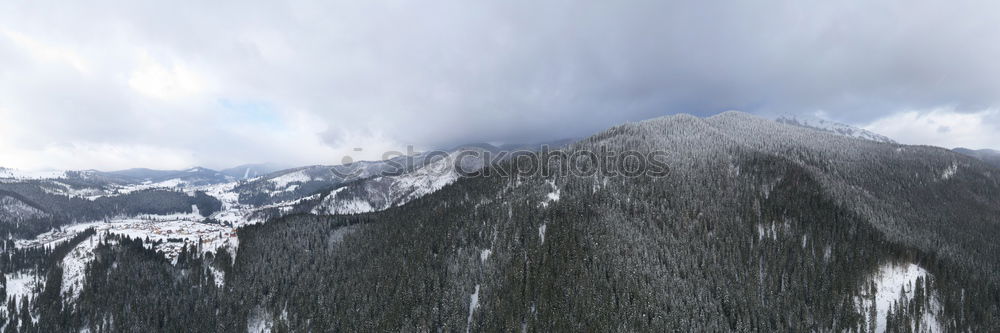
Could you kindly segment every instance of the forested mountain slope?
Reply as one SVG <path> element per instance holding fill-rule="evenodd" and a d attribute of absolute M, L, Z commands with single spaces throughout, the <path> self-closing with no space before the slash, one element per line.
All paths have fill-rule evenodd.
<path fill-rule="evenodd" d="M 360 179 L 325 193 L 321 202 L 313 208 L 312 213 L 329 215 L 338 214 L 351 214 L 378 211 L 403 204 L 436 191 L 460 178 L 464 175 L 480 169 L 487 163 L 486 158 L 500 150 L 490 145 L 481 146 L 464 146 L 446 153 L 442 152 L 429 157 L 413 170 L 396 174 Z"/>
<path fill-rule="evenodd" d="M 558 149 L 568 144 L 565 139 L 551 142 L 532 144 L 509 144 L 498 146 L 485 143 L 463 145 L 448 150 L 416 155 L 420 158 L 419 163 L 407 163 L 414 166 L 412 170 L 356 180 L 322 194 L 322 200 L 311 210 L 313 214 L 329 215 L 338 214 L 351 214 L 378 211 L 401 205 L 420 197 L 434 192 L 466 175 L 473 173 L 492 163 L 524 154 L 546 150 Z"/>
<path fill-rule="evenodd" d="M 811 132 L 773 126 L 769 121 L 740 113 L 724 113 L 705 122 L 736 145 L 788 159 L 806 170 L 822 184 L 826 193 L 841 205 L 869 221 L 892 241 L 904 243 L 960 261 L 966 266 L 984 265 L 987 272 L 1000 271 L 1000 247 L 990 238 L 1000 234 L 1000 172 L 979 160 L 936 147 L 889 145 L 834 136 L 824 136 Z"/>
<path fill-rule="evenodd" d="M 253 205 L 266 205 L 300 198 L 304 196 L 335 189 L 348 182 L 378 176 L 389 173 L 396 173 L 401 172 L 396 167 L 388 161 L 360 161 L 348 164 L 333 166 L 316 165 L 278 171 L 241 183 L 232 190 L 239 195 L 239 203 Z M 411 160 L 418 165 L 422 165 L 423 160 L 418 157 Z"/>
<path fill-rule="evenodd" d="M 39 180 L 13 182 L 0 182 L 0 235 L 5 235 L 9 238 L 29 238 L 54 228 L 73 223 L 105 220 L 117 216 L 132 216 L 142 214 L 159 214 L 190 213 L 194 210 L 193 206 L 200 206 L 206 208 L 203 212 L 209 215 L 212 211 L 208 208 L 219 201 L 202 195 L 189 196 L 183 192 L 159 189 L 152 189 L 137 191 L 115 196 L 101 197 L 91 200 L 83 198 L 67 196 L 51 191 L 53 186 L 50 182 Z M 13 210 L 21 213 L 14 214 Z"/>
<path fill-rule="evenodd" d="M 428 195 L 379 212 L 331 216 L 293 215 L 239 229 L 239 251 L 234 259 L 225 252 L 202 255 L 194 248 L 172 264 L 136 242 L 112 237 L 97 247 L 98 258 L 89 267 L 76 304 L 60 308 L 58 299 L 41 298 L 8 322 L 24 331 L 209 331 L 674 331 L 870 331 L 940 328 L 951 331 L 994 331 L 1000 329 L 999 251 L 993 240 L 1000 236 L 1000 172 L 975 159 L 939 148 L 879 143 L 787 125 L 739 113 L 727 113 L 706 119 L 682 115 L 617 126 L 552 154 L 584 152 L 660 151 L 669 170 L 663 177 L 608 175 L 590 166 L 569 174 L 559 161 L 544 165 L 547 175 L 536 172 L 510 177 L 466 176 Z M 920 276 L 903 284 L 901 294 L 886 296 L 884 276 L 896 272 Z M 485 170 L 493 173 L 526 171 L 529 166 L 506 160 Z M 218 286 L 212 270 L 222 271 L 225 282 Z M 632 162 L 617 159 L 611 166 L 620 169 Z M 36 324 L 21 319 L 26 314 L 41 318 Z"/>

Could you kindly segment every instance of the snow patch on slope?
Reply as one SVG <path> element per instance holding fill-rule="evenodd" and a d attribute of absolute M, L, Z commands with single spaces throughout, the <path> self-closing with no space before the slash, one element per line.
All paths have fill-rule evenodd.
<path fill-rule="evenodd" d="M 544 243 L 545 239 L 545 235 L 547 226 L 546 224 L 542 224 L 539 228 L 538 230 L 541 243 Z"/>
<path fill-rule="evenodd" d="M 545 182 L 551 187 L 551 192 L 547 193 L 544 199 L 541 203 L 542 207 L 547 207 L 551 203 L 557 202 L 560 200 L 560 196 L 561 192 L 559 188 L 554 181 L 549 180 Z"/>
<path fill-rule="evenodd" d="M 233 190 L 239 185 L 239 181 L 230 183 L 220 184 L 197 188 L 194 189 L 203 191 L 208 195 L 217 198 L 222 204 L 221 210 L 210 216 L 211 219 L 231 225 L 233 227 L 237 227 L 264 222 L 268 216 L 260 214 L 262 210 L 272 209 L 276 208 L 283 213 L 289 211 L 295 206 L 306 200 L 313 200 L 319 198 L 320 193 L 295 199 L 280 202 L 268 205 L 258 206 L 248 205 L 239 203 L 239 194 Z"/>
<path fill-rule="evenodd" d="M 210 271 L 210 272 L 213 276 L 213 279 L 217 287 L 223 287 L 225 282 L 225 273 L 221 270 L 213 265 L 209 265 L 208 267 Z"/>
<path fill-rule="evenodd" d="M 474 312 L 478 308 L 479 304 L 479 298 L 480 284 L 476 284 L 474 293 L 470 297 L 469 313 L 467 321 L 467 327 L 466 332 L 468 333 L 470 330 Z"/>
<path fill-rule="evenodd" d="M 354 199 L 346 201 L 331 201 L 326 207 L 326 211 L 335 214 L 355 214 L 376 211 L 375 207 L 372 207 L 370 203 L 366 201 L 357 199 Z"/>
<path fill-rule="evenodd" d="M 156 182 L 147 181 L 142 183 L 126 185 L 114 189 L 118 195 L 147 190 L 156 189 L 175 189 L 188 187 L 189 183 L 179 178 L 175 178 Z"/>
<path fill-rule="evenodd" d="M 481 251 L 480 256 L 481 262 L 485 264 L 486 260 L 487 261 L 490 256 L 492 252 L 490 249 L 485 249 Z"/>
<path fill-rule="evenodd" d="M 55 185 L 56 188 L 51 188 L 46 186 L 40 187 L 44 192 L 49 194 L 60 195 L 71 197 L 75 197 L 87 199 L 92 201 L 98 198 L 115 194 L 116 187 L 110 186 L 111 189 L 102 188 L 86 187 L 77 188 L 59 181 L 49 181 L 49 184 Z"/>
<path fill-rule="evenodd" d="M 337 196 L 348 187 L 342 187 L 333 191 L 318 205 L 312 209 L 311 214 L 355 214 L 375 211 L 377 207 L 373 207 L 371 203 L 367 201 L 355 198 L 341 198 Z M 380 206 L 378 210 L 385 209 Z"/>
<path fill-rule="evenodd" d="M 5 275 L 6 281 L 6 291 L 8 299 L 13 298 L 19 301 L 22 297 L 27 296 L 31 298 L 44 288 L 44 278 L 39 276 L 33 270 L 23 270 L 13 273 L 9 273 Z"/>
<path fill-rule="evenodd" d="M 957 163 L 953 163 L 953 164 L 943 171 L 941 177 L 942 180 L 947 180 L 951 178 L 955 175 L 956 175 L 958 170 L 958 166 Z"/>
<path fill-rule="evenodd" d="M 888 310 L 898 300 L 904 299 L 910 302 L 915 296 L 915 284 L 918 278 L 926 281 L 930 275 L 924 268 L 912 263 L 898 265 L 890 263 L 882 266 L 871 278 L 870 283 L 874 284 L 875 295 L 870 294 L 870 284 L 866 283 L 862 291 L 862 295 L 857 302 L 862 314 L 868 317 L 872 306 L 875 307 L 876 318 L 875 319 L 875 332 L 886 332 Z M 931 332 L 942 332 L 943 328 L 937 317 L 942 311 L 942 306 L 932 291 L 928 291 L 929 304 L 921 319 L 920 327 Z"/>
<path fill-rule="evenodd" d="M 456 154 L 452 154 L 447 157 L 416 170 L 413 172 L 395 177 L 399 187 L 405 189 L 412 189 L 409 194 L 400 204 L 410 201 L 436 191 L 456 181 L 460 176 L 458 170 L 455 169 L 455 162 Z"/>
<path fill-rule="evenodd" d="M 103 235 L 99 234 L 90 237 L 84 240 L 69 252 L 62 260 L 63 277 L 61 289 L 61 293 L 66 299 L 71 301 L 77 298 L 84 283 L 86 266 L 95 258 L 94 252 L 97 246 L 103 238 Z"/>
<path fill-rule="evenodd" d="M 262 309 L 258 308 L 248 316 L 247 331 L 249 333 L 260 333 L 264 332 L 268 333 L 271 332 L 274 325 L 273 319 L 270 313 Z"/>

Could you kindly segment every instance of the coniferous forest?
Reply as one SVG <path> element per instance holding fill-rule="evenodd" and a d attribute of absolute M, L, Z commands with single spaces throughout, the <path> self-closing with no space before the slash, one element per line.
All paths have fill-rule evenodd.
<path fill-rule="evenodd" d="M 820 135 L 733 112 L 707 119 L 677 116 L 618 126 L 557 151 L 536 152 L 534 158 L 606 146 L 611 152 L 663 150 L 668 171 L 664 176 L 606 175 L 586 164 L 569 174 L 565 159 L 543 165 L 544 172 L 526 172 L 521 159 L 507 159 L 416 200 L 381 211 L 344 215 L 316 215 L 301 207 L 237 231 L 239 250 L 204 251 L 199 243 L 186 246 L 173 261 L 154 251 L 147 240 L 87 231 L 51 249 L 19 249 L 8 240 L 0 265 L 8 273 L 31 267 L 47 280 L 33 299 L 8 299 L 2 318 L 6 332 L 189 332 L 520 331 L 846 331 L 850 332 L 993 331 L 1000 329 L 1000 250 L 994 241 L 1000 234 L 1000 171 L 979 161 L 933 147 L 907 146 Z M 928 273 L 905 285 L 881 317 L 875 313 L 878 271 L 912 264 Z M 61 293 L 63 256 L 84 241 L 97 242 L 80 289 Z M 148 194 L 120 198 L 119 209 L 170 210 L 170 193 L 156 193 L 146 204 Z M 202 192 L 192 197 L 182 194 L 176 208 L 195 204 L 202 213 L 220 210 L 220 205 Z M 81 215 L 106 201 L 95 201 L 64 211 Z M 625 168 L 630 161 L 612 159 L 614 167 Z M 960 171 L 941 177 L 953 164 Z"/>
<path fill-rule="evenodd" d="M 1000 1 L 967 0 L 947 1 L 538 1 L 412 0 L 68 1 L 0 0 L 0 333 L 621 332 L 1000 333 L 1000 22 Z"/>

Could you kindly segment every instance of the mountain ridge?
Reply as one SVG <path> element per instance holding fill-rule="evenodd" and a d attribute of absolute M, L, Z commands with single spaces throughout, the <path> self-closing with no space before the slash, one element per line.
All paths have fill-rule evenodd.
<path fill-rule="evenodd" d="M 164 240 L 150 250 L 134 230 L 101 233 L 107 242 L 95 247 L 92 269 L 73 304 L 80 312 L 66 314 L 51 295 L 37 297 L 44 303 L 27 314 L 48 318 L 68 317 L 90 329 L 155 328 L 153 323 L 118 315 L 114 324 L 98 320 L 127 310 L 174 323 L 198 318 L 191 331 L 233 331 L 261 327 L 292 331 L 508 330 L 569 331 L 662 331 L 680 327 L 708 331 L 860 331 L 934 327 L 949 331 L 993 331 L 1000 326 L 995 300 L 1000 298 L 1000 249 L 993 240 L 1000 235 L 1000 171 L 974 158 L 941 148 L 877 142 L 776 122 L 736 111 L 705 118 L 674 115 L 614 126 L 555 151 L 534 152 L 538 157 L 583 151 L 615 153 L 661 151 L 670 172 L 660 175 L 587 174 L 553 167 L 550 173 L 517 173 L 523 167 L 508 158 L 483 166 L 512 177 L 456 177 L 412 198 L 403 181 L 387 181 L 384 186 L 403 190 L 372 209 L 309 213 L 326 198 L 357 192 L 377 195 L 395 192 L 365 191 L 385 180 L 419 175 L 432 161 L 400 174 L 386 174 L 378 162 L 357 162 L 363 177 L 342 177 L 321 165 L 203 188 L 222 202 L 222 211 L 261 213 L 264 217 L 250 224 L 240 215 L 234 228 L 207 228 L 212 222 L 181 224 L 210 230 L 198 238 L 221 235 L 239 249 L 202 253 Z M 262 203 L 243 201 L 236 188 L 250 184 L 261 186 Z M 189 205 L 186 192 L 165 192 L 156 194 Z M 39 321 L 43 328 L 61 330 L 56 321 Z M 155 252 L 169 245 L 172 261 Z M 616 161 L 610 166 L 622 169 L 626 162 Z"/>
<path fill-rule="evenodd" d="M 780 116 L 775 120 L 780 123 L 810 128 L 818 130 L 857 138 L 886 143 L 897 143 L 897 142 L 883 135 L 850 125 L 817 118 L 807 118 L 792 116 Z"/>

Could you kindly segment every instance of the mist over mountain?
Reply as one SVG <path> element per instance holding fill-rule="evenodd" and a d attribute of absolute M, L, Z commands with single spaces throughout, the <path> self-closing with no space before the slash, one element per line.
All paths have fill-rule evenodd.
<path fill-rule="evenodd" d="M 974 157 L 994 166 L 1000 168 L 1000 151 L 989 149 L 983 149 L 975 150 L 964 148 L 955 148 L 953 150 L 959 153 Z"/>
<path fill-rule="evenodd" d="M 835 332 L 877 333 L 1000 332 L 1000 88 L 1000 2 L 978 1 L 586 1 L 238 1 L 173 2 L 133 1 L 0 1 L 0 333 L 209 332 Z"/>

